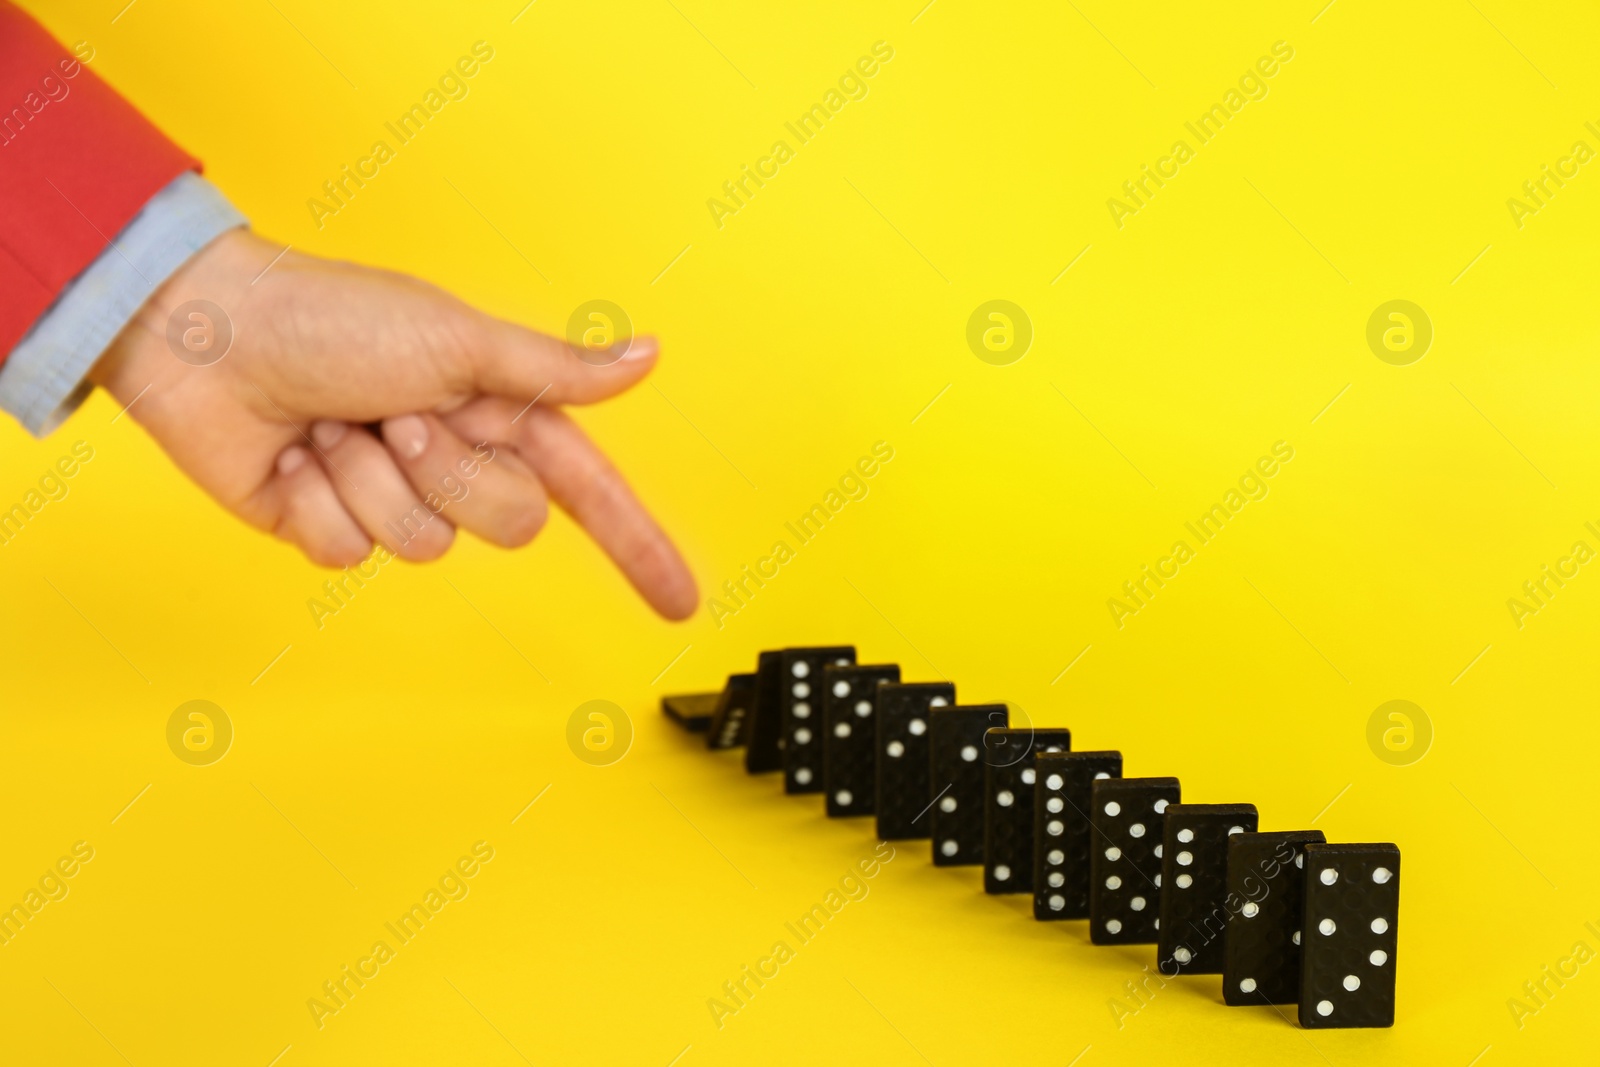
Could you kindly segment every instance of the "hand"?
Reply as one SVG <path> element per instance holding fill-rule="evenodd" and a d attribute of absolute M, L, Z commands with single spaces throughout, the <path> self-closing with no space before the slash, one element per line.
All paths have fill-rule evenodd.
<path fill-rule="evenodd" d="M 694 581 L 676 550 L 602 453 L 556 404 L 600 401 L 633 386 L 654 368 L 658 349 L 653 338 L 635 338 L 624 356 L 606 366 L 586 362 L 566 343 L 483 314 L 431 285 L 406 276 L 289 252 L 273 263 L 279 249 L 244 230 L 235 230 L 209 244 L 155 293 L 90 373 L 91 380 L 108 390 L 202 488 L 245 521 L 297 545 L 318 565 L 345 566 L 365 560 L 375 540 L 405 560 L 433 560 L 448 550 L 458 526 L 502 547 L 527 544 L 545 524 L 548 495 L 582 524 L 651 605 L 670 619 L 686 618 L 698 603 Z M 208 299 L 224 309 L 232 323 L 233 343 L 220 361 L 198 366 L 177 358 L 167 344 L 168 320 L 180 303 Z M 381 422 L 381 438 L 362 425 Z"/>

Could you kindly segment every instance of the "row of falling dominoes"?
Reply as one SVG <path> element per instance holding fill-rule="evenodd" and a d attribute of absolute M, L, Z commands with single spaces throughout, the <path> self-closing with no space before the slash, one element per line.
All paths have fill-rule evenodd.
<path fill-rule="evenodd" d="M 1177 778 L 1123 778 L 1119 751 L 1072 752 L 1068 729 L 1013 724 L 1005 704 L 958 705 L 953 683 L 902 683 L 897 665 L 858 665 L 851 645 L 761 652 L 755 673 L 731 675 L 723 691 L 663 698 L 663 710 L 685 728 L 706 732 L 710 749 L 744 748 L 749 773 L 783 771 L 786 793 L 824 793 L 828 817 L 873 816 L 883 840 L 930 839 L 935 866 L 982 865 L 986 893 L 1031 893 L 1036 920 L 1087 919 L 1094 944 L 1154 943 L 1162 976 L 1221 973 L 1227 1005 L 1297 1004 L 1302 1027 L 1390 1027 L 1394 1016 L 1400 854 L 1394 844 L 1327 844 L 1320 830 L 1258 832 L 1256 807 L 1249 804 L 1183 804 Z"/>

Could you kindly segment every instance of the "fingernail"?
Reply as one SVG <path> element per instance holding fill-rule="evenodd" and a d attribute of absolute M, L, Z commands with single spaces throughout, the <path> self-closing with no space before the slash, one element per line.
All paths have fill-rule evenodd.
<path fill-rule="evenodd" d="M 637 336 L 631 339 L 625 352 L 617 362 L 634 362 L 651 358 L 657 355 L 659 348 L 658 340 L 652 336 Z"/>
<path fill-rule="evenodd" d="M 276 465 L 279 474 L 285 476 L 291 475 L 305 464 L 308 456 L 304 449 L 297 447 L 289 447 L 279 454 Z"/>
<path fill-rule="evenodd" d="M 414 459 L 424 451 L 428 441 L 428 429 L 426 423 L 420 416 L 412 414 L 386 419 L 382 425 L 383 439 L 388 446 L 403 458 Z"/>
<path fill-rule="evenodd" d="M 332 420 L 319 420 L 311 426 L 311 436 L 319 448 L 329 449 L 338 444 L 346 434 L 348 427 L 344 422 Z"/>

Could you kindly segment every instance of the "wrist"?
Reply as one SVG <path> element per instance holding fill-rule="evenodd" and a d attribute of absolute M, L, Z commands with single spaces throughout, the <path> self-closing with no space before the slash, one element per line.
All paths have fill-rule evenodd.
<path fill-rule="evenodd" d="M 270 262 L 274 254 L 269 245 L 242 227 L 224 232 L 193 255 L 150 296 L 88 372 L 88 379 L 125 405 L 166 374 L 209 363 L 203 344 L 190 356 L 169 342 L 169 323 L 184 304 L 197 300 L 207 300 L 221 310 L 221 321 L 208 309 L 199 309 L 204 318 L 174 323 L 176 343 L 182 347 L 187 331 L 197 326 L 208 333 L 213 344 L 218 336 L 231 344 L 233 325 L 228 309 L 239 304 L 254 277 Z M 188 337 L 206 340 L 206 333 L 188 333 Z"/>

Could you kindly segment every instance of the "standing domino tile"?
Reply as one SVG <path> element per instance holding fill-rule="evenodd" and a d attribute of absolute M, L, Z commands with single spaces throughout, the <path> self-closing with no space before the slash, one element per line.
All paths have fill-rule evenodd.
<path fill-rule="evenodd" d="M 725 688 L 719 696 L 713 711 L 707 741 L 708 747 L 714 750 L 742 747 L 748 743 L 756 696 L 756 674 L 730 674 Z"/>
<path fill-rule="evenodd" d="M 1299 998 L 1306 845 L 1325 841 L 1320 830 L 1233 834 L 1228 843 L 1227 893 L 1230 901 L 1240 902 L 1226 939 L 1223 990 L 1225 1003 L 1232 1005 L 1295 1003 Z"/>
<path fill-rule="evenodd" d="M 879 682 L 897 683 L 901 675 L 898 665 L 846 666 L 829 664 L 822 673 L 823 705 L 823 777 L 828 817 L 871 815 L 874 810 L 876 775 L 876 724 L 874 720 Z"/>
<path fill-rule="evenodd" d="M 845 665 L 855 663 L 855 652 L 852 645 L 785 649 L 781 655 L 780 738 L 785 774 L 785 792 L 789 794 L 819 793 L 823 788 L 822 774 L 823 766 L 821 739 L 823 702 L 823 670 L 828 664 Z"/>
<path fill-rule="evenodd" d="M 782 769 L 781 731 L 782 653 L 778 651 L 762 651 L 758 657 L 755 692 L 746 751 L 746 772 L 752 774 L 763 773 Z"/>
<path fill-rule="evenodd" d="M 945 866 L 983 864 L 984 852 L 985 733 L 989 728 L 1008 726 L 1009 710 L 1002 704 L 941 707 L 930 713 L 931 784 L 934 800 L 931 812 L 934 865 Z"/>
<path fill-rule="evenodd" d="M 885 683 L 879 686 L 876 713 L 876 794 L 877 836 L 882 840 L 928 838 L 931 832 L 930 752 L 928 726 L 933 709 L 955 704 L 955 687 L 951 682 L 932 683 Z"/>
<path fill-rule="evenodd" d="M 1090 913 L 1091 829 L 1090 818 L 1092 785 L 1097 780 L 1122 777 L 1122 758 L 1119 751 L 1039 753 L 1034 757 L 1037 780 L 1034 790 L 1034 918 L 1044 920 L 1088 918 Z"/>
<path fill-rule="evenodd" d="M 1167 808 L 1181 800 L 1180 784 L 1177 778 L 1096 779 L 1091 790 L 1091 834 L 1090 937 L 1097 944 L 1154 943 L 1158 940 L 1163 825 Z"/>
<path fill-rule="evenodd" d="M 1252 804 L 1171 804 L 1165 814 L 1161 868 L 1160 925 L 1157 954 L 1158 968 L 1164 976 L 1179 974 L 1221 974 L 1225 966 L 1225 941 L 1242 900 L 1230 907 L 1227 897 L 1228 841 L 1233 837 L 1258 829 L 1258 811 Z"/>
<path fill-rule="evenodd" d="M 1387 1027 L 1394 1023 L 1400 852 L 1393 843 L 1368 844 L 1307 844 L 1304 853 L 1304 898 L 1299 1019 L 1306 1028 Z"/>
<path fill-rule="evenodd" d="M 1057 754 L 1070 750 L 1071 734 L 1067 728 L 993 728 L 985 734 L 986 757 L 983 843 L 984 847 L 985 891 L 992 894 L 1031 892 L 1033 887 L 1034 794 L 1036 786 L 1035 754 Z"/>

